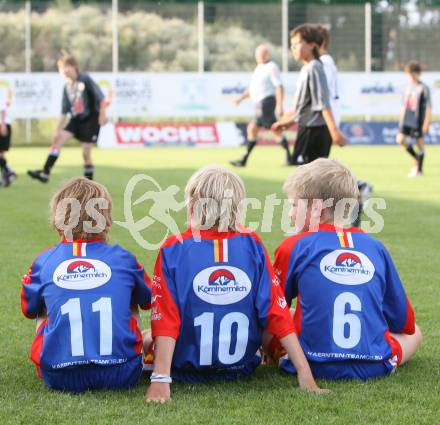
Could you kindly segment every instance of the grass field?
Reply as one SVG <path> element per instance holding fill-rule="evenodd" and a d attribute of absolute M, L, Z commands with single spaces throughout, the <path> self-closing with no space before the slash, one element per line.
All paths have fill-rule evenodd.
<path fill-rule="evenodd" d="M 283 375 L 273 368 L 261 367 L 252 378 L 236 383 L 193 386 L 173 384 L 173 401 L 165 406 L 148 405 L 142 400 L 148 380 L 144 377 L 140 386 L 127 392 L 114 393 L 103 391 L 77 395 L 62 394 L 47 390 L 38 379 L 28 355 L 35 324 L 22 316 L 19 303 L 20 281 L 36 254 L 57 241 L 56 235 L 48 226 L 48 201 L 55 188 L 65 179 L 81 174 L 81 156 L 78 148 L 65 149 L 54 171 L 51 181 L 46 185 L 30 180 L 25 174 L 26 169 L 40 167 L 48 150 L 41 148 L 18 148 L 10 152 L 9 161 L 19 174 L 19 179 L 8 189 L 0 188 L 0 281 L 2 289 L 0 322 L 0 424 L 145 424 L 149 423 L 176 424 L 420 424 L 439 424 L 440 364 L 440 280 L 438 270 L 440 259 L 440 147 L 428 147 L 425 177 L 408 180 L 409 158 L 396 147 L 349 147 L 334 150 L 332 155 L 350 166 L 359 178 L 371 181 L 374 185 L 374 196 L 386 198 L 387 209 L 382 211 L 386 226 L 376 237 L 386 244 L 395 260 L 425 338 L 423 345 L 412 361 L 390 377 L 365 383 L 320 381 L 321 385 L 332 390 L 330 394 L 320 397 L 299 392 L 295 379 Z M 114 219 L 123 221 L 123 192 L 132 174 L 143 173 L 152 176 L 163 188 L 176 183 L 181 189 L 176 198 L 182 201 L 184 184 L 195 169 L 208 163 L 225 164 L 240 153 L 237 149 L 156 149 L 95 152 L 96 178 L 110 189 L 114 203 Z M 246 183 L 249 195 L 264 201 L 266 195 L 276 193 L 281 197 L 281 183 L 292 169 L 282 166 L 283 154 L 278 148 L 263 147 L 256 150 L 247 168 L 239 171 Z M 120 244 L 135 253 L 151 275 L 156 252 L 145 250 L 137 245 L 127 230 L 115 224 L 111 232 L 111 242 Z M 277 207 L 272 232 L 260 233 L 271 254 L 283 237 L 279 226 L 281 210 Z M 142 233 L 145 239 L 160 241 L 163 235 L 163 228 L 156 224 Z M 135 217 L 146 216 L 148 204 L 143 204 L 135 209 Z M 183 211 L 174 216 L 180 228 L 184 229 L 185 215 Z M 247 220 L 260 220 L 262 211 L 251 211 Z M 141 184 L 134 192 L 145 189 Z"/>

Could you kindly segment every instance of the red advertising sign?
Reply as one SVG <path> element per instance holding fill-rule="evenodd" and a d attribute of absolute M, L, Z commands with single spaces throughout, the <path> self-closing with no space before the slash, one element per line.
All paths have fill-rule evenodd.
<path fill-rule="evenodd" d="M 212 123 L 169 124 L 129 123 L 119 123 L 115 125 L 116 139 L 118 145 L 132 146 L 137 145 L 145 146 L 152 145 L 214 145 L 219 144 L 219 136 L 217 130 L 216 124 Z"/>

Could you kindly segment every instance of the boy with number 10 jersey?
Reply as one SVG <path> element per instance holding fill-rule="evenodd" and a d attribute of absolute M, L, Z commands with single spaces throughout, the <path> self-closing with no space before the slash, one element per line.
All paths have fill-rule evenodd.
<path fill-rule="evenodd" d="M 298 369 L 298 381 L 301 388 L 319 392 L 294 332 L 294 326 L 278 280 L 275 276 L 263 244 L 255 233 L 246 231 L 240 226 L 240 207 L 245 195 L 244 185 L 236 174 L 220 167 L 212 166 L 201 169 L 192 176 L 186 187 L 186 198 L 190 228 L 182 234 L 170 238 L 162 245 L 156 263 L 152 287 L 152 308 L 151 313 L 152 333 L 155 343 L 154 369 L 146 396 L 147 401 L 167 401 L 170 397 L 170 385 L 172 378 L 191 383 L 215 380 L 232 380 L 250 375 L 261 362 L 260 347 L 270 348 L 272 336 L 277 337 Z"/>

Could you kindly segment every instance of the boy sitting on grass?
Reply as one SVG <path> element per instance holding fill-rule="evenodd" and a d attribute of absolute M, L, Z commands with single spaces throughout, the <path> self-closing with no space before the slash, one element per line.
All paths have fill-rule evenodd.
<path fill-rule="evenodd" d="M 245 197 L 245 189 L 242 180 L 234 173 L 218 166 L 210 166 L 197 171 L 189 180 L 185 192 L 190 228 L 182 234 L 168 238 L 161 247 L 154 270 L 151 319 L 155 350 L 154 369 L 146 396 L 147 401 L 163 402 L 170 399 L 170 383 L 174 379 L 190 383 L 206 382 L 218 380 L 232 380 L 249 376 L 262 361 L 258 352 L 262 343 L 267 349 L 274 334 L 280 340 L 298 371 L 298 383 L 301 388 L 319 392 L 296 336 L 294 325 L 281 290 L 261 240 L 255 233 L 247 231 L 240 226 L 241 206 Z"/>
<path fill-rule="evenodd" d="M 285 182 L 284 189 L 291 204 L 290 216 L 301 232 L 284 240 L 275 252 L 274 268 L 284 289 L 286 299 L 289 306 L 293 298 L 297 298 L 294 320 L 301 345 L 309 362 L 314 376 L 329 379 L 342 379 L 357 378 L 362 380 L 390 374 L 400 365 L 408 361 L 420 346 L 422 338 L 420 330 L 415 323 L 414 314 L 390 255 L 383 245 L 357 228 L 343 229 L 343 219 L 347 200 L 357 201 L 358 197 L 357 181 L 349 170 L 337 161 L 326 159 L 318 159 L 309 164 L 299 167 Z M 290 373 L 295 373 L 295 367 L 285 358 L 281 363 L 281 368 Z M 306 220 L 298 220 L 301 214 Z"/>
<path fill-rule="evenodd" d="M 31 349 L 30 357 L 36 365 L 38 374 L 48 387 L 59 390 L 78 392 L 94 389 L 119 389 L 128 388 L 138 384 L 142 371 L 142 336 L 140 330 L 138 307 L 149 308 L 151 296 L 150 281 L 143 268 L 133 255 L 119 246 L 107 244 L 109 230 L 112 224 L 112 203 L 110 195 L 104 186 L 84 178 L 76 178 L 64 185 L 53 197 L 51 203 L 51 221 L 61 240 L 56 246 L 37 256 L 27 274 L 22 278 L 21 306 L 25 317 L 36 319 L 37 331 Z"/>

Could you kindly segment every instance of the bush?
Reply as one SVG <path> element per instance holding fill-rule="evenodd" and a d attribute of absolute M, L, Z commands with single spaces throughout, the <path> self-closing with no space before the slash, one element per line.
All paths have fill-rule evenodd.
<path fill-rule="evenodd" d="M 82 68 L 88 71 L 110 71 L 112 67 L 112 45 L 111 8 L 85 5 L 77 8 L 51 7 L 41 12 L 32 12 L 32 72 L 52 71 L 56 70 L 56 61 L 62 49 L 67 50 L 77 58 Z M 119 62 L 121 71 L 145 71 L 162 72 L 197 71 L 198 66 L 197 53 L 197 19 L 164 18 L 157 14 L 144 11 L 131 11 L 119 14 Z M 257 35 L 240 27 L 239 23 L 218 22 L 214 24 L 205 24 L 205 70 L 210 71 L 250 71 L 255 67 L 254 50 L 258 44 L 266 41 L 261 35 Z M 0 48 L 2 53 L 0 60 L 0 72 L 24 72 L 24 11 L 12 12 L 0 12 Z M 272 46 L 274 59 L 279 63 L 281 59 L 281 46 Z"/>

